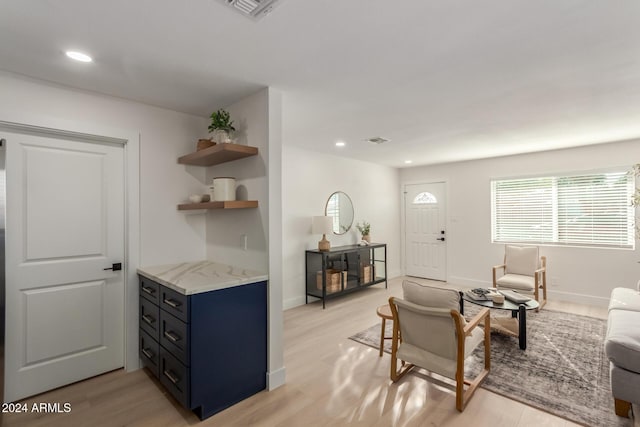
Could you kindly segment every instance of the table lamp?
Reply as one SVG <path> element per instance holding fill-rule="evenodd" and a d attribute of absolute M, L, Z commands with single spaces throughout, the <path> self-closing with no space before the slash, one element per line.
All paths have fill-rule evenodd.
<path fill-rule="evenodd" d="M 318 243 L 318 251 L 330 251 L 330 242 L 326 238 L 326 234 L 333 232 L 333 218 L 329 216 L 313 216 L 312 219 L 312 234 L 322 234 L 323 238 Z"/>

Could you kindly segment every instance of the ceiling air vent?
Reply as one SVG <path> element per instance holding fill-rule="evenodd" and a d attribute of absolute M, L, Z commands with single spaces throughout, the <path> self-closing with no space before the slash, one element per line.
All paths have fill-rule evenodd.
<path fill-rule="evenodd" d="M 365 140 L 373 144 L 379 145 L 390 141 L 391 140 L 381 137 L 370 137 L 372 138 L 368 138 Z"/>
<path fill-rule="evenodd" d="M 258 20 L 269 14 L 281 0 L 220 0 L 242 14 L 255 20 Z"/>

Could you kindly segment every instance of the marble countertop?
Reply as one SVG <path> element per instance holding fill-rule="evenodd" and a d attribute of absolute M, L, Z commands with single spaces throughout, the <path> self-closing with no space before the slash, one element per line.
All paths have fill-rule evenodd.
<path fill-rule="evenodd" d="M 261 281 L 268 280 L 268 275 L 259 272 L 210 261 L 193 262 L 137 268 L 137 273 L 168 287 L 180 293 L 187 295 L 228 288 Z"/>

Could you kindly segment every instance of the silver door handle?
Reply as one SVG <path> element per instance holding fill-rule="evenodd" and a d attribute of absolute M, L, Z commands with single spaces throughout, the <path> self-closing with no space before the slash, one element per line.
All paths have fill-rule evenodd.
<path fill-rule="evenodd" d="M 142 317 L 143 320 L 150 325 L 152 325 L 155 321 L 155 320 L 152 316 L 144 314 Z"/>
<path fill-rule="evenodd" d="M 179 341 L 180 341 L 181 337 L 174 333 L 170 331 L 165 331 L 164 334 L 164 336 L 170 340 L 175 343 Z"/>
<path fill-rule="evenodd" d="M 153 353 L 146 349 L 142 349 L 142 352 L 147 358 L 152 359 L 154 355 Z"/>
<path fill-rule="evenodd" d="M 174 385 L 178 383 L 181 380 L 173 374 L 170 370 L 164 370 L 163 373 Z"/>
<path fill-rule="evenodd" d="M 174 308 L 177 308 L 181 306 L 181 303 L 172 299 L 164 299 L 163 302 Z"/>
<path fill-rule="evenodd" d="M 147 294 L 151 295 L 155 294 L 155 289 L 143 286 L 142 287 L 143 292 L 147 293 Z"/>

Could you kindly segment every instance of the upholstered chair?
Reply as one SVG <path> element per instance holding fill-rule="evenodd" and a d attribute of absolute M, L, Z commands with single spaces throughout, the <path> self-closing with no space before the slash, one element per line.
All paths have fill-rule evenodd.
<path fill-rule="evenodd" d="M 390 297 L 389 302 L 393 317 L 393 332 L 390 377 L 395 383 L 414 367 L 419 367 L 451 379 L 455 380 L 456 400 L 456 409 L 462 412 L 478 386 L 490 371 L 490 325 L 489 310 L 485 307 L 467 323 L 459 311 L 461 298 L 459 291 L 420 285 L 410 281 L 403 281 L 404 299 Z M 464 361 L 480 344 L 484 344 L 484 368 L 474 380 L 465 379 Z M 398 358 L 402 363 L 398 371 Z M 480 322 L 484 323 L 483 328 L 478 326 Z"/>
<path fill-rule="evenodd" d="M 536 300 L 540 304 L 536 311 L 538 311 L 546 304 L 547 298 L 546 271 L 546 257 L 540 256 L 538 247 L 532 246 L 525 246 L 505 245 L 504 263 L 493 267 L 493 287 L 498 289 L 507 289 L 526 294 L 532 294 Z M 542 290 L 542 298 L 540 295 L 540 290 Z M 499 275 L 500 270 L 503 274 Z"/>

